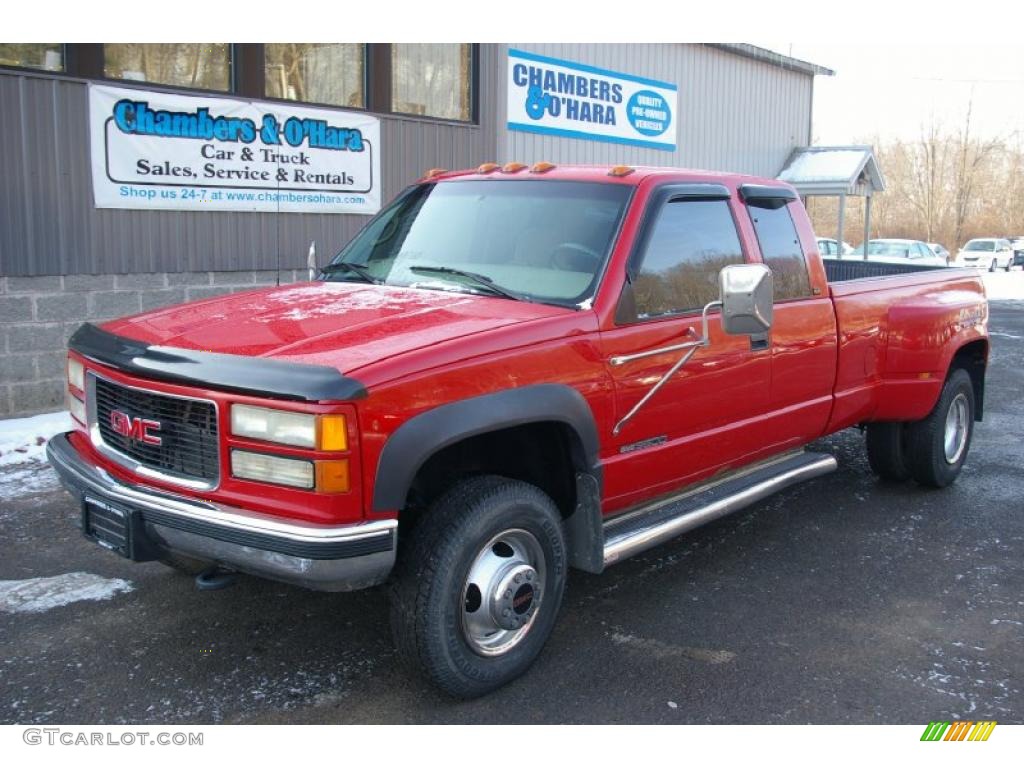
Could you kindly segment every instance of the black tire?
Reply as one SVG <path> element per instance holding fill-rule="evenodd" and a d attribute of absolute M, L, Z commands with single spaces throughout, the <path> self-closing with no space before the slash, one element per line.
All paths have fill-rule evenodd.
<path fill-rule="evenodd" d="M 989 268 L 988 271 L 991 272 L 995 272 L 996 270 L 997 265 L 997 261 L 994 257 L 990 262 Z"/>
<path fill-rule="evenodd" d="M 465 699 L 480 696 L 496 689 L 523 674 L 539 654 L 555 623 L 566 583 L 567 559 L 559 510 L 548 496 L 530 484 L 493 476 L 482 476 L 461 481 L 433 504 L 411 534 L 400 540 L 399 553 L 391 589 L 390 608 L 393 637 L 403 663 L 452 696 Z M 525 629 L 501 630 L 519 637 L 509 649 L 489 656 L 476 649 L 466 617 L 483 609 L 487 596 L 477 602 L 478 608 L 468 612 L 472 587 L 467 584 L 472 569 L 488 551 L 498 556 L 501 541 L 488 550 L 489 542 L 517 531 L 527 533 L 543 557 L 543 569 L 535 572 L 541 592 L 530 591 L 526 609 L 534 611 L 523 623 Z"/>
<path fill-rule="evenodd" d="M 1005 270 L 1006 272 L 1010 272 L 1013 265 L 1013 259 L 1011 258 L 1007 263 Z"/>
<path fill-rule="evenodd" d="M 975 400 L 972 382 L 968 373 L 962 369 L 954 369 L 947 378 L 937 403 L 929 416 L 907 426 L 907 455 L 912 477 L 920 484 L 936 488 L 945 488 L 956 480 L 968 455 L 974 427 Z M 954 455 L 953 460 L 947 459 L 946 446 L 946 423 L 954 402 L 961 398 L 966 409 L 963 441 L 955 441 L 963 447 Z"/>
<path fill-rule="evenodd" d="M 904 422 L 879 422 L 868 424 L 866 431 L 866 445 L 869 464 L 873 472 L 884 480 L 896 482 L 907 481 L 912 475 L 907 461 L 906 446 L 907 431 Z"/>

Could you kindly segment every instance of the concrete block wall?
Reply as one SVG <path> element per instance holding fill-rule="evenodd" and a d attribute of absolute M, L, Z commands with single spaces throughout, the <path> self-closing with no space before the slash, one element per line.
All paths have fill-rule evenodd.
<path fill-rule="evenodd" d="M 29 415 L 63 408 L 65 393 L 65 361 L 67 340 L 84 321 L 100 322 L 161 307 L 276 284 L 275 271 L 248 271 L 21 277 L 0 277 L 0 418 Z M 281 284 L 307 279 L 307 269 L 281 271 Z"/>

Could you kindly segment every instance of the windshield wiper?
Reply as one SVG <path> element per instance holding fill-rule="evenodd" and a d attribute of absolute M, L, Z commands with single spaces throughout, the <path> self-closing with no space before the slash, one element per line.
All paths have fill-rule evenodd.
<path fill-rule="evenodd" d="M 444 266 L 420 265 L 412 265 L 407 268 L 412 272 L 432 273 L 465 277 L 471 280 L 479 286 L 495 294 L 518 301 L 530 301 L 524 295 L 516 293 L 500 286 L 487 276 L 477 273 Z"/>
<path fill-rule="evenodd" d="M 350 272 L 360 277 L 367 282 L 374 284 L 383 284 L 382 280 L 376 277 L 364 266 L 347 262 L 338 262 L 329 264 L 321 268 L 322 274 L 331 274 L 337 272 Z"/>

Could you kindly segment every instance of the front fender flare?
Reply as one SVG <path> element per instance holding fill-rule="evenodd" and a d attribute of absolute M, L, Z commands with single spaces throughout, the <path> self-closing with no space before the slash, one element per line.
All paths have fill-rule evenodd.
<path fill-rule="evenodd" d="M 576 471 L 593 475 L 600 487 L 601 479 L 598 431 L 592 411 L 583 396 L 574 388 L 559 384 L 538 384 L 483 395 L 443 405 L 424 412 L 408 420 L 389 437 L 380 455 L 375 476 L 372 508 L 374 512 L 388 512 L 402 509 L 405 505 L 409 490 L 418 471 L 433 454 L 464 439 L 502 429 L 540 422 L 560 422 L 569 426 L 579 440 L 573 457 Z"/>

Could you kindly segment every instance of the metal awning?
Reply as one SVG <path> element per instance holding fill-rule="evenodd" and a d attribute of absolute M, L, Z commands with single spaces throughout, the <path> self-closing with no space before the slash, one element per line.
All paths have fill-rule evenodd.
<path fill-rule="evenodd" d="M 800 147 L 793 152 L 777 178 L 793 185 L 802 196 L 821 195 L 835 196 L 846 195 L 869 196 L 875 192 L 885 191 L 885 181 L 874 155 L 873 147 L 868 146 Z"/>
<path fill-rule="evenodd" d="M 835 196 L 839 198 L 839 217 L 837 238 L 838 244 L 843 242 L 845 219 L 846 198 L 851 195 L 865 197 L 864 243 L 870 238 L 870 223 L 872 194 L 885 190 L 885 182 L 871 146 L 856 145 L 852 146 L 815 146 L 798 148 L 794 150 L 777 178 L 792 185 L 802 197 L 817 196 Z M 863 257 L 867 259 L 867 248 Z"/>

